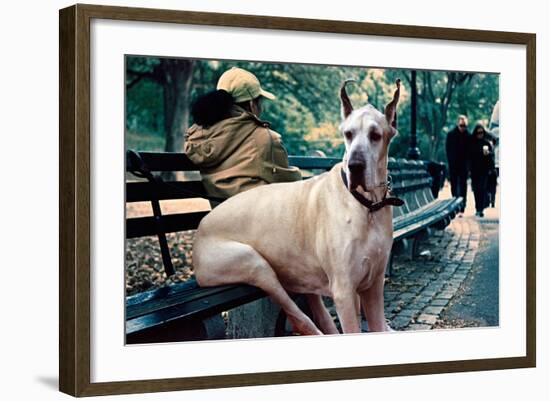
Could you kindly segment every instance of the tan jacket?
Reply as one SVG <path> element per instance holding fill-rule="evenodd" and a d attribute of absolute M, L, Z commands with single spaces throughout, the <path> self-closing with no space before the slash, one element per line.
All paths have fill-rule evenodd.
<path fill-rule="evenodd" d="M 281 141 L 281 135 L 269 129 L 269 124 L 260 120 L 253 115 L 238 106 L 234 106 L 231 117 L 221 121 L 208 128 L 194 124 L 187 132 L 184 150 L 187 155 L 200 169 L 204 186 L 210 196 L 226 198 L 260 185 L 278 182 L 298 181 L 302 179 L 299 169 L 288 165 L 288 155 Z"/>

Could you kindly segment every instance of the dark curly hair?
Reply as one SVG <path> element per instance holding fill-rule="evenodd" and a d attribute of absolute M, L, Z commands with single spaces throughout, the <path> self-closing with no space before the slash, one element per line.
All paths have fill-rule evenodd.
<path fill-rule="evenodd" d="M 191 115 L 195 123 L 204 127 L 209 127 L 220 121 L 221 121 L 229 117 L 231 109 L 234 104 L 233 98 L 229 93 L 224 90 L 216 90 L 201 96 L 194 102 L 191 108 Z"/>

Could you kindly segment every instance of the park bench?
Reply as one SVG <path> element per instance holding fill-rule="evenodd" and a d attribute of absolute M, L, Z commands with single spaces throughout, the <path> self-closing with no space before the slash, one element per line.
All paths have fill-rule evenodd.
<path fill-rule="evenodd" d="M 169 342 L 202 339 L 219 339 L 225 337 L 225 323 L 220 313 L 267 296 L 260 289 L 247 285 L 230 285 L 206 288 L 200 288 L 192 277 L 187 282 L 174 284 L 132 295 L 126 297 L 126 344 Z M 183 153 L 153 153 L 128 151 L 126 170 L 143 179 L 139 181 L 127 181 L 126 186 L 126 202 L 150 201 L 152 205 L 154 216 L 126 218 L 126 239 L 158 235 L 164 267 L 167 275 L 174 273 L 165 233 L 191 230 L 196 229 L 207 211 L 162 215 L 159 203 L 163 200 L 194 198 L 207 198 L 201 181 L 163 181 L 158 176 L 164 172 L 198 171 L 196 167 Z M 392 177 L 393 193 L 405 201 L 403 207 L 394 207 L 394 245 L 388 269 L 390 275 L 393 254 L 407 249 L 415 256 L 418 238 L 433 228 L 442 229 L 448 225 L 459 209 L 461 198 L 435 199 L 432 190 L 432 178 L 428 172 L 428 164 L 422 161 L 396 160 L 390 158 L 388 166 Z M 340 159 L 331 158 L 290 156 L 289 162 L 303 171 L 305 177 L 330 170 Z M 285 323 L 284 315 L 278 317 L 274 335 L 283 335 Z M 221 199 L 210 199 L 211 206 L 218 204 Z"/>

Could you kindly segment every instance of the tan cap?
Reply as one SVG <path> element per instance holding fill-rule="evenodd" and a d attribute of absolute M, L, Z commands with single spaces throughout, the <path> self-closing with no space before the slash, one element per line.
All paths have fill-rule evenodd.
<path fill-rule="evenodd" d="M 217 87 L 218 90 L 222 89 L 231 94 L 235 102 L 239 103 L 257 98 L 258 96 L 262 96 L 272 100 L 275 99 L 275 95 L 261 88 L 260 82 L 255 75 L 243 69 L 235 67 L 232 68 L 223 73 L 218 82 Z"/>

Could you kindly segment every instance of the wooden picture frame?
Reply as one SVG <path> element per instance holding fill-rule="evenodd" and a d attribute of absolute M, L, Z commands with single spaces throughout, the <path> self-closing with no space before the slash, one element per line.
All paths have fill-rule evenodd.
<path fill-rule="evenodd" d="M 59 18 L 60 34 L 60 194 L 59 210 L 60 216 L 59 363 L 59 387 L 62 392 L 75 396 L 87 396 L 243 386 L 367 378 L 534 367 L 536 362 L 536 279 L 535 275 L 536 219 L 535 123 L 536 119 L 536 39 L 535 34 L 441 28 L 307 19 L 165 10 L 86 5 L 77 5 L 60 10 Z M 428 39 L 522 45 L 526 47 L 526 145 L 527 149 L 526 182 L 526 297 L 525 356 L 406 364 L 270 372 L 108 382 L 91 382 L 90 284 L 91 254 L 90 217 L 91 213 L 90 176 L 91 107 L 90 100 L 90 22 L 94 19 L 151 22 L 223 27 L 232 27 L 348 34 L 415 39 Z"/>

